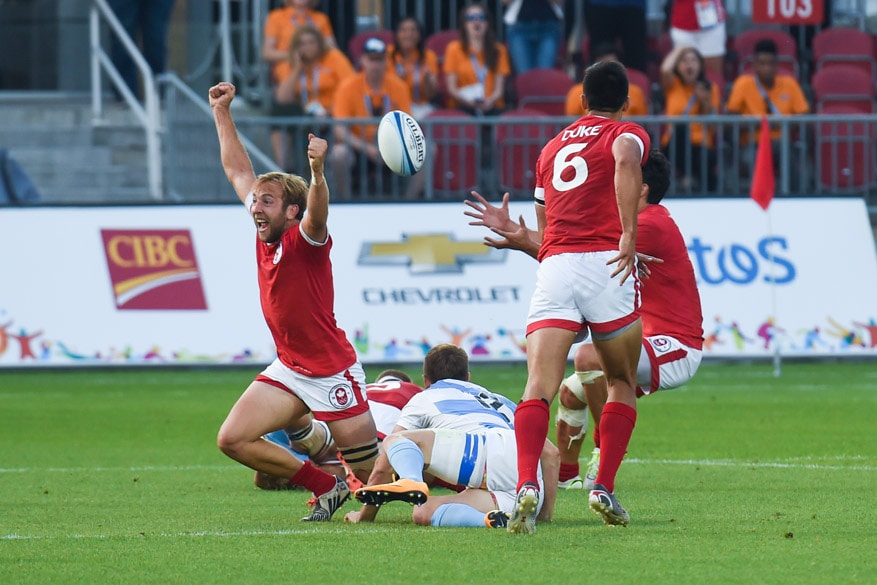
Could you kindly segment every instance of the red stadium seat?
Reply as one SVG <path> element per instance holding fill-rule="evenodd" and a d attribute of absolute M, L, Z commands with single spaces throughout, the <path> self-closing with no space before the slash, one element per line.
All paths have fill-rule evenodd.
<path fill-rule="evenodd" d="M 515 77 L 514 84 L 518 107 L 538 110 L 548 115 L 565 116 L 565 102 L 567 94 L 575 82 L 564 72 L 554 69 L 532 69 Z"/>
<path fill-rule="evenodd" d="M 507 191 L 514 195 L 532 195 L 535 185 L 535 165 L 542 148 L 564 125 L 552 121 L 551 117 L 538 110 L 523 108 L 503 112 L 500 116 L 505 123 L 500 123 L 496 127 L 495 153 L 499 177 L 499 187 L 501 191 Z M 515 118 L 528 120 L 514 121 Z"/>
<path fill-rule="evenodd" d="M 427 140 L 434 153 L 431 157 L 433 188 L 442 193 L 468 191 L 477 188 L 478 170 L 481 161 L 480 128 L 473 116 L 459 110 L 451 109 L 439 109 L 432 112 L 422 120 Z M 447 119 L 442 121 L 434 121 L 443 118 Z"/>
<path fill-rule="evenodd" d="M 638 86 L 643 91 L 646 101 L 649 106 L 651 111 L 652 96 L 651 87 L 651 82 L 647 74 L 637 70 L 628 68 L 627 72 L 629 83 Z"/>
<path fill-rule="evenodd" d="M 846 192 L 865 189 L 874 185 L 875 179 L 875 154 L 874 145 L 875 133 L 873 124 L 856 120 L 819 122 L 816 129 L 817 188 L 835 192 Z M 822 114 L 861 114 L 854 106 L 839 104 L 830 104 L 823 110 Z"/>
<path fill-rule="evenodd" d="M 813 60 L 816 72 L 828 65 L 847 64 L 859 67 L 869 74 L 874 75 L 874 47 L 871 35 L 857 29 L 836 27 L 822 30 L 814 36 L 812 42 Z"/>
<path fill-rule="evenodd" d="M 833 64 L 824 66 L 814 74 L 811 80 L 811 86 L 814 92 L 815 110 L 822 113 L 829 104 L 845 104 L 854 109 L 859 113 L 869 113 L 874 112 L 874 83 L 872 75 L 856 65 L 842 64 Z"/>
<path fill-rule="evenodd" d="M 370 38 L 377 37 L 384 41 L 388 45 L 393 44 L 394 40 L 394 35 L 393 31 L 382 29 L 377 30 L 371 30 L 358 33 L 349 39 L 348 44 L 347 53 L 354 66 L 358 68 L 361 55 L 364 49 L 365 42 Z"/>
<path fill-rule="evenodd" d="M 797 47 L 795 40 L 789 33 L 775 29 L 750 29 L 741 32 L 733 38 L 733 49 L 736 55 L 738 66 L 738 74 L 750 72 L 754 55 L 754 48 L 757 42 L 763 39 L 771 39 L 776 43 L 778 51 L 778 63 L 780 71 L 784 72 L 797 78 L 799 69 Z"/>
<path fill-rule="evenodd" d="M 447 29 L 438 31 L 428 36 L 424 41 L 424 47 L 430 49 L 436 53 L 440 64 L 443 63 L 445 51 L 448 44 L 460 38 L 458 29 Z"/>

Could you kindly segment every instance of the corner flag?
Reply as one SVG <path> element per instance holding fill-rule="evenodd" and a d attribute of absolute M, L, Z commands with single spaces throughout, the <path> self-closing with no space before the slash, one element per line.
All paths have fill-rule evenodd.
<path fill-rule="evenodd" d="M 761 119 L 761 127 L 751 188 L 750 196 L 763 210 L 767 210 L 774 195 L 775 189 L 775 181 L 770 133 L 767 117 L 763 115 Z"/>

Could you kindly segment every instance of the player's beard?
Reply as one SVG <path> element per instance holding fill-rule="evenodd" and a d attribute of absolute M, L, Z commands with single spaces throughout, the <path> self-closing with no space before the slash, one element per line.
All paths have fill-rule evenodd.
<path fill-rule="evenodd" d="M 259 218 L 253 217 L 257 228 L 257 234 L 261 242 L 271 244 L 277 242 L 282 236 L 286 228 L 286 223 L 283 216 L 275 218 L 267 216 L 260 216 Z M 260 221 L 268 222 L 264 229 L 260 229 Z"/>

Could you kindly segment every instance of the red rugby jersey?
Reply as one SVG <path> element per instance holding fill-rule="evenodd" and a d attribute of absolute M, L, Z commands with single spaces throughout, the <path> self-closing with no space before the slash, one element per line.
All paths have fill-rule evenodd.
<path fill-rule="evenodd" d="M 536 163 L 535 203 L 545 205 L 546 225 L 538 259 L 565 252 L 592 252 L 617 250 L 622 231 L 614 183 L 615 163 L 612 148 L 615 139 L 622 135 L 632 135 L 642 144 L 642 164 L 647 158 L 650 145 L 649 134 L 640 126 L 631 122 L 617 121 L 598 116 L 589 115 L 581 118 L 562 131 L 545 145 Z"/>
<path fill-rule="evenodd" d="M 664 263 L 649 263 L 650 277 L 641 281 L 642 292 L 640 312 L 643 325 L 643 336 L 662 335 L 672 336 L 688 346 L 697 349 L 702 349 L 703 339 L 703 320 L 701 304 L 694 272 L 683 237 L 677 225 L 665 207 L 656 204 L 649 206 L 638 214 L 637 252 L 663 259 Z"/>
<path fill-rule="evenodd" d="M 267 244 L 256 238 L 256 254 L 261 305 L 266 321 L 275 343 L 279 360 L 288 367 L 306 376 L 317 377 L 333 375 L 350 367 L 357 359 L 355 351 L 341 328 L 337 326 L 334 311 L 334 282 L 330 257 L 332 242 L 331 236 L 324 246 L 311 245 L 296 225 L 287 230 L 278 242 Z"/>

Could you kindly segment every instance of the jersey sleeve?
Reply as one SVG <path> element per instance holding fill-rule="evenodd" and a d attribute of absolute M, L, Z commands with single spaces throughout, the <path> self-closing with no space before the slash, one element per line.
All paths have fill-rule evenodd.
<path fill-rule="evenodd" d="M 545 205 L 545 191 L 542 176 L 542 164 L 544 149 L 543 149 L 536 161 L 535 174 L 535 180 L 536 180 L 534 192 L 534 199 L 536 204 L 543 206 Z"/>
<path fill-rule="evenodd" d="M 624 125 L 624 127 L 617 137 L 627 136 L 632 138 L 639 144 L 641 151 L 641 165 L 645 163 L 648 158 L 648 154 L 650 149 L 650 135 L 640 126 L 637 124 L 629 123 Z"/>
<path fill-rule="evenodd" d="M 414 430 L 423 428 L 423 416 L 420 397 L 422 395 L 418 394 L 411 398 L 408 402 L 402 409 L 396 425 L 407 430 Z"/>

